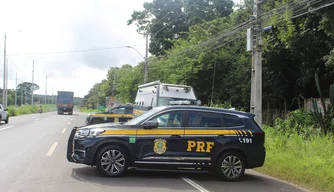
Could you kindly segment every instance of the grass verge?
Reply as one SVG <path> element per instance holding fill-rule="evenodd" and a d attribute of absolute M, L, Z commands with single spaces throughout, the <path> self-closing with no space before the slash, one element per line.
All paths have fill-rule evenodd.
<path fill-rule="evenodd" d="M 105 110 L 92 109 L 88 109 L 85 107 L 78 107 L 79 111 L 82 112 L 86 113 L 95 112 L 104 112 Z"/>
<path fill-rule="evenodd" d="M 13 106 L 7 106 L 8 112 L 10 117 L 11 116 L 16 116 L 28 114 L 38 113 L 39 111 L 39 105 L 32 105 L 34 106 L 29 105 L 25 105 L 25 106 L 18 107 L 16 108 Z M 43 111 L 44 112 L 56 111 L 56 105 L 42 105 Z"/>
<path fill-rule="evenodd" d="M 293 183 L 305 188 L 315 191 L 324 192 L 333 191 L 334 187 L 334 138 L 329 136 L 325 136 L 321 134 L 314 134 L 306 137 L 296 133 L 290 133 L 278 131 L 275 127 L 264 127 L 266 134 L 266 146 L 267 154 L 265 163 L 263 167 L 254 169 L 255 170 L 268 175 Z"/>

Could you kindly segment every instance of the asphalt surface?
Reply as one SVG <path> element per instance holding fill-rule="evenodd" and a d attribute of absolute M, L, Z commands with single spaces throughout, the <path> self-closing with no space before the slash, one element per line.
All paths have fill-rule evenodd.
<path fill-rule="evenodd" d="M 62 191 L 67 192 L 73 191 L 88 192 L 96 191 L 103 192 L 108 192 L 112 191 L 123 192 L 127 191 L 164 192 L 178 191 L 187 192 L 233 192 L 243 191 L 252 192 L 264 192 L 273 191 L 298 192 L 302 190 L 288 184 L 252 171 L 246 171 L 246 176 L 241 182 L 227 182 L 219 181 L 210 175 L 202 173 L 180 173 L 141 171 L 131 171 L 123 177 L 119 178 L 106 178 L 101 176 L 98 172 L 95 167 L 91 167 L 68 162 L 66 158 L 67 140 L 73 126 L 79 126 L 84 124 L 85 114 L 76 112 L 72 115 L 57 115 L 55 111 L 48 113 L 27 115 L 15 117 L 11 117 L 9 123 L 0 125 L 0 186 L 1 192 L 37 192 L 41 191 L 54 192 Z"/>

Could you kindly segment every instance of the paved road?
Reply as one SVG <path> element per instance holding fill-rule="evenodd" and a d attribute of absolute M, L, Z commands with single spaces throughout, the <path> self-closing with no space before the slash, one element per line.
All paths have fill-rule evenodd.
<path fill-rule="evenodd" d="M 263 176 L 248 170 L 245 179 L 241 182 L 235 182 L 233 183 L 218 181 L 206 174 L 172 173 L 164 172 L 153 172 L 133 171 L 128 173 L 125 177 L 119 178 L 106 178 L 101 176 L 94 167 L 69 163 L 66 158 L 66 154 L 67 140 L 72 127 L 78 125 L 83 125 L 84 121 L 85 115 L 77 112 L 73 115 L 58 115 L 54 112 L 48 113 L 28 115 L 10 118 L 9 124 L 0 124 L 0 184 L 1 192 L 37 192 L 41 191 L 54 192 L 62 191 L 67 192 L 71 191 L 90 192 L 94 191 L 107 192 L 113 191 L 122 192 L 128 191 L 163 192 L 179 191 L 186 192 L 232 192 L 244 191 L 251 192 L 266 192 L 270 191 L 299 192 L 301 190 L 279 181 Z"/>

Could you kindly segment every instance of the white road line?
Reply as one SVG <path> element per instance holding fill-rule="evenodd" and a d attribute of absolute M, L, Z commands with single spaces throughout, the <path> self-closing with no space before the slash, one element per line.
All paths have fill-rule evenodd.
<path fill-rule="evenodd" d="M 181 179 L 182 179 L 192 186 L 197 189 L 201 192 L 210 192 L 204 188 L 190 179 L 186 177 L 181 177 Z"/>
<path fill-rule="evenodd" d="M 14 127 L 12 126 L 6 126 L 8 127 L 0 128 L 0 131 L 8 129 Z"/>
<path fill-rule="evenodd" d="M 73 119 L 74 118 L 71 118 L 71 122 Z"/>
<path fill-rule="evenodd" d="M 35 120 L 38 121 L 36 120 L 40 120 L 40 118 L 36 118 Z"/>
<path fill-rule="evenodd" d="M 67 128 L 64 128 L 61 133 L 65 133 L 65 132 Z"/>
<path fill-rule="evenodd" d="M 71 122 L 68 122 L 68 124 L 69 126 Z"/>
<path fill-rule="evenodd" d="M 52 146 L 50 148 L 46 155 L 47 156 L 51 156 L 54 151 L 56 148 L 58 144 L 58 142 L 54 142 Z"/>

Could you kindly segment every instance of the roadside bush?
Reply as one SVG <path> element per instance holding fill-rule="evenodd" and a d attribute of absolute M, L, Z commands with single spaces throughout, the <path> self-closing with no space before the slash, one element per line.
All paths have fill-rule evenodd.
<path fill-rule="evenodd" d="M 21 106 L 16 108 L 13 106 L 9 106 L 7 107 L 9 115 L 10 116 L 16 116 L 28 114 L 38 113 L 39 111 L 39 106 L 37 105 L 32 105 L 34 106 L 28 105 L 24 105 L 26 106 Z M 55 105 L 42 105 L 43 109 L 43 112 L 48 112 L 57 110 Z"/>
<path fill-rule="evenodd" d="M 91 109 L 92 108 L 87 109 L 86 107 L 79 107 L 79 111 L 82 112 L 86 113 L 97 112 L 104 112 L 105 110 Z"/>
<path fill-rule="evenodd" d="M 288 114 L 288 118 L 285 120 L 278 118 L 275 121 L 273 128 L 278 132 L 276 133 L 282 132 L 287 134 L 287 135 L 296 133 L 302 136 L 307 137 L 321 134 L 321 132 L 320 127 L 318 127 L 314 117 L 313 114 L 302 109 L 298 109 Z"/>

